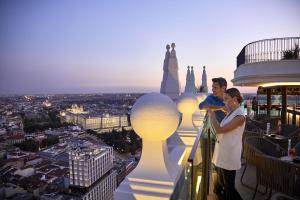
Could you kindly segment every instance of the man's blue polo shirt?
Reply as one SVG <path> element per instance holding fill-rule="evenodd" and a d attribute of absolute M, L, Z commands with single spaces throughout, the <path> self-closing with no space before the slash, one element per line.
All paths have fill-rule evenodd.
<path fill-rule="evenodd" d="M 199 104 L 199 108 L 202 109 L 206 104 L 216 106 L 223 106 L 225 105 L 223 101 L 223 99 L 219 99 L 219 98 L 213 95 L 209 95 L 204 101 Z M 226 116 L 224 112 L 220 110 L 217 110 L 215 111 L 216 117 L 219 123 L 222 121 L 225 116 Z"/>

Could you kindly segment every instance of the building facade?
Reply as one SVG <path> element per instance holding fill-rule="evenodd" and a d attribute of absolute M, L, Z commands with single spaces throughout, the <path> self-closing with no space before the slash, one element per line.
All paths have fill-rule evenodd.
<path fill-rule="evenodd" d="M 76 124 L 80 126 L 84 129 L 103 129 L 109 131 L 113 130 L 111 129 L 116 129 L 124 127 L 129 127 L 130 125 L 127 115 L 112 115 L 106 114 L 102 116 L 98 116 L 80 115 L 66 112 L 63 117 L 65 122 L 72 123 Z"/>
<path fill-rule="evenodd" d="M 95 147 L 87 147 L 83 148 L 77 147 L 72 149 L 69 154 L 70 180 L 71 191 L 80 191 L 81 199 L 86 200 L 100 200 L 113 199 L 113 193 L 116 187 L 116 172 L 112 170 L 113 166 L 113 147 L 101 147 L 97 146 Z"/>
<path fill-rule="evenodd" d="M 100 181 L 95 184 L 82 198 L 82 200 L 112 200 L 113 198 L 113 193 L 116 188 L 116 173 L 117 172 L 113 171 L 106 176 Z"/>
<path fill-rule="evenodd" d="M 82 187 L 88 187 L 90 186 L 99 179 L 113 167 L 113 147 L 102 147 L 97 149 L 87 148 L 77 148 L 72 150 L 69 155 L 70 177 L 70 185 Z"/>

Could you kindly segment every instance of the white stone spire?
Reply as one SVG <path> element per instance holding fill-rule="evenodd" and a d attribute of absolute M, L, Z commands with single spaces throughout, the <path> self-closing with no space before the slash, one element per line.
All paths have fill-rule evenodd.
<path fill-rule="evenodd" d="M 191 66 L 191 90 L 193 94 L 194 92 L 194 95 L 197 91 L 195 84 L 195 77 L 194 73 L 193 66 Z"/>
<path fill-rule="evenodd" d="M 186 78 L 186 82 L 185 91 L 183 92 L 187 93 L 190 92 L 190 81 L 191 77 L 190 68 L 188 65 L 187 69 L 188 67 Z"/>
<path fill-rule="evenodd" d="M 195 82 L 195 78 L 193 68 L 193 66 L 191 66 L 191 72 L 190 70 L 190 66 L 188 66 L 188 68 L 186 78 L 186 82 L 185 91 L 183 92 L 188 93 L 194 93 L 195 95 L 196 91 Z"/>
<path fill-rule="evenodd" d="M 168 43 L 166 46 L 167 52 L 166 50 L 165 56 L 163 68 L 163 79 L 161 83 L 160 93 L 165 94 L 166 94 L 166 83 L 168 75 L 168 66 L 170 55 L 170 50 L 169 52 L 170 46 Z"/>
<path fill-rule="evenodd" d="M 163 94 L 165 94 L 174 100 L 177 99 L 180 93 L 180 85 L 178 75 L 178 63 L 176 55 L 175 47 L 175 43 L 172 43 L 171 46 L 172 48 L 171 53 L 169 52 L 170 46 L 168 45 L 166 46 L 167 50 L 164 62 L 164 69 L 163 80 L 162 80 L 160 92 Z"/>
<path fill-rule="evenodd" d="M 208 93 L 207 81 L 207 77 L 205 67 L 204 65 L 203 67 L 202 80 L 202 84 L 201 85 L 202 91 L 200 92 L 204 93 Z"/>

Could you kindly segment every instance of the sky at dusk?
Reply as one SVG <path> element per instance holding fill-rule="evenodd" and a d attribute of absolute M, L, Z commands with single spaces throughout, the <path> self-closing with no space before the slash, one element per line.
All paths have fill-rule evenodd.
<path fill-rule="evenodd" d="M 163 74 L 163 62 L 166 44 L 175 42 L 179 67 L 179 74 L 182 90 L 184 89 L 187 65 L 192 65 L 195 69 L 196 83 L 197 87 L 201 80 L 202 66 L 206 65 L 209 89 L 211 82 L 211 78 L 222 76 L 228 80 L 230 88 L 236 64 L 236 57 L 245 44 L 258 40 L 271 38 L 300 36 L 300 0 L 199 0 L 195 1 L 153 0 L 138 1 L 130 0 L 111 1 L 91 0 L 0 0 L 0 94 L 71 93 L 122 92 L 147 92 L 154 91 L 159 92 Z M 255 92 L 257 88 L 242 88 L 241 92 Z"/>

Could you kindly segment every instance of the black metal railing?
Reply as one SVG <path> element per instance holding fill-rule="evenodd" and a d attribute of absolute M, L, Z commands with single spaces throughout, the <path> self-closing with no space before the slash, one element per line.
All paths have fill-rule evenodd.
<path fill-rule="evenodd" d="M 285 38 L 280 38 L 266 39 L 253 42 L 250 43 L 243 47 L 243 48 L 237 57 L 237 67 L 238 67 L 243 64 L 253 63 L 267 61 L 276 61 L 286 59 L 300 59 L 299 52 L 300 37 L 289 37 Z"/>
<path fill-rule="evenodd" d="M 290 125 L 297 126 L 295 127 L 300 127 L 300 107 L 293 106 L 295 107 L 289 107 L 287 108 L 287 112 L 286 116 L 287 120 L 286 123 Z M 274 118 L 282 116 L 281 115 L 282 109 L 281 107 L 272 105 L 271 108 L 270 113 L 270 117 Z M 258 116 L 267 116 L 267 105 L 259 105 L 258 110 Z"/>

